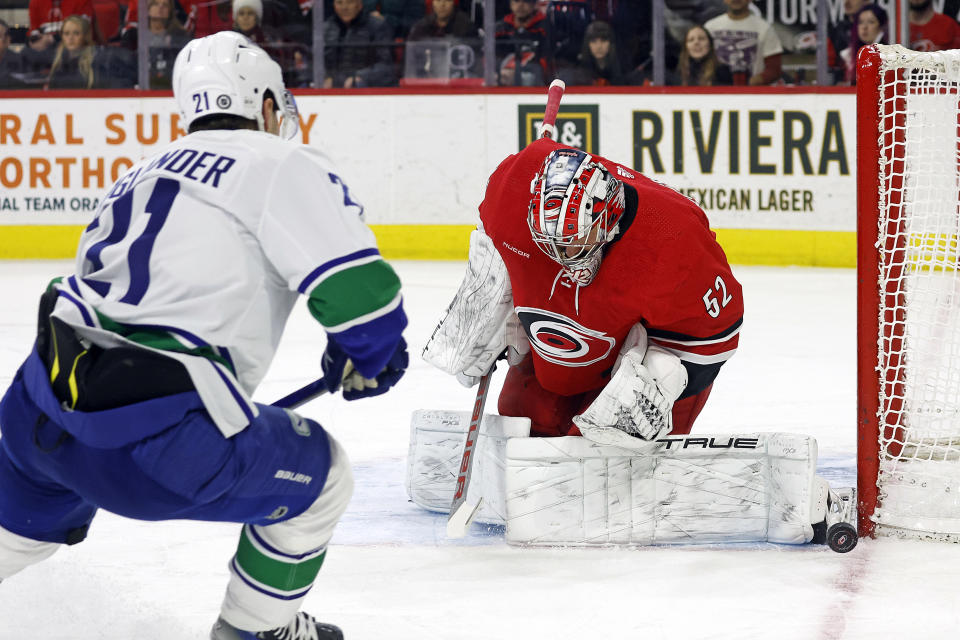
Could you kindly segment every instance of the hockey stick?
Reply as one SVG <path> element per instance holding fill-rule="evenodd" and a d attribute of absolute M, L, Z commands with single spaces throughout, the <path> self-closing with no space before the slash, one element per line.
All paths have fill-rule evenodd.
<path fill-rule="evenodd" d="M 548 94 L 544 117 L 540 129 L 538 138 L 551 137 L 556 130 L 555 125 L 556 117 L 558 113 L 560 101 L 565 90 L 565 83 L 559 79 L 554 79 L 548 89 Z"/>
<path fill-rule="evenodd" d="M 272 406 L 290 409 L 295 409 L 312 400 L 327 393 L 326 381 L 323 376 L 317 380 L 308 384 L 301 388 L 272 403 Z"/>
<path fill-rule="evenodd" d="M 447 535 L 451 538 L 462 538 L 482 503 L 482 498 L 474 503 L 468 503 L 466 498 L 471 476 L 475 449 L 479 434 L 479 429 L 488 392 L 491 377 L 496 367 L 495 361 L 489 371 L 481 377 L 461 459 L 454 496 L 451 505 L 450 512 L 447 523 Z"/>
<path fill-rule="evenodd" d="M 471 476 L 475 449 L 491 377 L 496 367 L 496 360 L 489 370 L 481 377 L 460 464 L 455 491 L 447 523 L 447 535 L 451 538 L 459 538 L 465 535 L 466 531 L 479 509 L 482 502 L 482 498 L 474 503 L 467 502 L 466 498 Z M 544 116 L 539 133 L 539 138 L 550 137 L 555 130 L 555 123 L 561 99 L 565 90 L 565 83 L 556 78 L 549 87 Z"/>

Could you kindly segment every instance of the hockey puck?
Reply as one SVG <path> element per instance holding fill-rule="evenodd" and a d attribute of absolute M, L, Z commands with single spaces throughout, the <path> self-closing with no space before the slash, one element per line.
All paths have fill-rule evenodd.
<path fill-rule="evenodd" d="M 843 522 L 832 525 L 827 532 L 827 545 L 834 551 L 840 553 L 845 553 L 850 551 L 855 548 L 858 542 L 858 535 L 855 528 L 851 524 Z"/>

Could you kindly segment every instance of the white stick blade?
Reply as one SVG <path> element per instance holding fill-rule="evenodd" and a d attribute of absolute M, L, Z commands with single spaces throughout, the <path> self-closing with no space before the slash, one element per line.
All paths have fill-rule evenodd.
<path fill-rule="evenodd" d="M 479 509 L 482 503 L 482 499 L 473 504 L 465 501 L 454 511 L 449 516 L 447 523 L 447 536 L 450 538 L 461 538 L 465 536 L 466 532 Z"/>

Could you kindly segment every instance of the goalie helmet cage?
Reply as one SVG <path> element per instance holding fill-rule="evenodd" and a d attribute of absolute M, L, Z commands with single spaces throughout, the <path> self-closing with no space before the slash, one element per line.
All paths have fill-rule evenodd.
<path fill-rule="evenodd" d="M 958 163 L 958 117 L 960 113 L 960 51 L 914 52 L 897 45 L 863 47 L 858 58 L 857 84 L 858 158 L 858 481 L 860 534 L 960 541 L 960 280 L 958 236 L 960 229 Z"/>

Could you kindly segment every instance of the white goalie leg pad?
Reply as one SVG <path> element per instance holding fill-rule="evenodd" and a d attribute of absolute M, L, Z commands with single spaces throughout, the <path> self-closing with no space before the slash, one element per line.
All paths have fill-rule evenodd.
<path fill-rule="evenodd" d="M 426 345 L 422 354 L 425 360 L 451 375 L 461 375 L 468 386 L 485 373 L 508 345 L 507 322 L 513 312 L 512 290 L 504 262 L 488 236 L 480 230 L 474 230 L 471 235 L 467 269 L 460 287 Z"/>
<path fill-rule="evenodd" d="M 764 541 L 791 544 L 808 543 L 813 537 L 812 523 L 825 519 L 821 480 L 815 476 L 817 445 L 811 436 L 782 433 L 757 433 L 753 434 L 676 436 L 649 443 L 646 452 L 602 445 L 577 437 L 511 439 L 507 445 L 506 478 L 506 542 L 523 545 L 637 545 L 751 542 Z"/>
<path fill-rule="evenodd" d="M 0 580 L 7 579 L 30 565 L 38 563 L 52 555 L 63 545 L 35 540 L 18 535 L 0 527 Z"/>
<path fill-rule="evenodd" d="M 449 513 L 471 417 L 469 412 L 437 410 L 417 410 L 412 414 L 406 481 L 407 492 L 413 502 L 424 509 L 442 513 Z M 473 503 L 482 496 L 483 502 L 474 522 L 504 525 L 506 512 L 504 477 L 507 438 L 530 436 L 530 419 L 485 414 L 481 423 L 466 501 Z"/>

